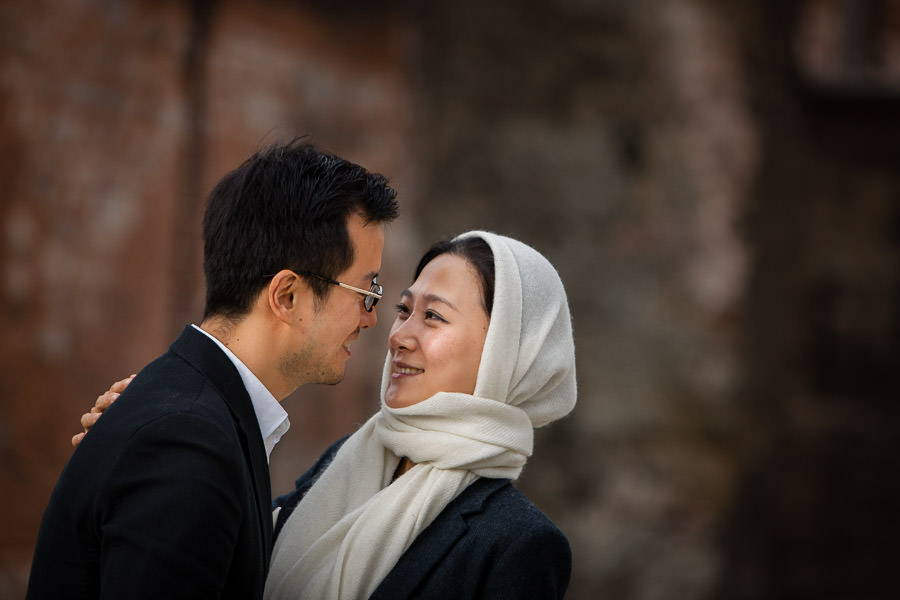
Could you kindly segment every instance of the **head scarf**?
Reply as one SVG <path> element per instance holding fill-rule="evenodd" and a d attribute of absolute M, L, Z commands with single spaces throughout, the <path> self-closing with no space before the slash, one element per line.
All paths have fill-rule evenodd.
<path fill-rule="evenodd" d="M 495 285 L 492 313 L 473 395 L 441 392 L 417 404 L 402 408 L 390 408 L 383 402 L 391 371 L 389 352 L 383 371 L 380 410 L 343 444 L 334 459 L 287 520 L 275 544 L 265 595 L 266 599 L 297 598 L 368 598 L 415 539 L 454 498 L 479 477 L 516 479 L 532 451 L 534 430 L 570 413 L 576 401 L 575 358 L 570 314 L 563 285 L 554 267 L 538 252 L 515 239 L 477 230 L 458 237 L 480 237 L 490 245 L 494 257 Z M 408 457 L 417 465 L 392 483 L 392 478 L 401 457 Z"/>

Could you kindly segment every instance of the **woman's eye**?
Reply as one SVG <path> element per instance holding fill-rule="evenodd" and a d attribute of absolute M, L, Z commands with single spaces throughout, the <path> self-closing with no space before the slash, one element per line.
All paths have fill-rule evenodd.
<path fill-rule="evenodd" d="M 426 310 L 425 313 L 425 318 L 426 320 L 431 319 L 433 319 L 446 322 L 445 319 L 438 314 L 431 310 Z"/>
<path fill-rule="evenodd" d="M 409 315 L 409 310 L 407 306 L 403 303 L 399 303 L 394 307 L 399 317 L 405 317 Z"/>

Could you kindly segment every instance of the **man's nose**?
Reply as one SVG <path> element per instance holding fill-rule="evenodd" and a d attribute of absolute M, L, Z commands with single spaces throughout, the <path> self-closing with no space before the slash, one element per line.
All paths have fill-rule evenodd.
<path fill-rule="evenodd" d="M 377 307 L 373 307 L 372 311 L 366 311 L 364 306 L 362 306 L 361 309 L 360 328 L 369 328 L 374 327 L 377 323 Z"/>

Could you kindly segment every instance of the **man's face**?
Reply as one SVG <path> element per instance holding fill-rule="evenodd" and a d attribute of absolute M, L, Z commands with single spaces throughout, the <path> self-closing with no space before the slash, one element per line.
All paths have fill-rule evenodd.
<path fill-rule="evenodd" d="M 308 311 L 305 317 L 306 322 L 299 329 L 297 343 L 292 350 L 282 357 L 280 368 L 283 374 L 299 386 L 305 383 L 336 384 L 343 379 L 347 360 L 351 355 L 351 344 L 358 338 L 361 329 L 373 327 L 377 320 L 375 310 L 367 312 L 364 307 L 364 295 L 338 286 L 332 286 L 324 301 L 320 302 L 317 310 Z M 376 223 L 366 224 L 361 216 L 354 214 L 348 218 L 347 225 L 349 237 L 354 249 L 354 262 L 349 268 L 334 278 L 338 281 L 367 291 L 370 287 L 372 280 L 380 271 L 384 241 L 383 225 Z"/>

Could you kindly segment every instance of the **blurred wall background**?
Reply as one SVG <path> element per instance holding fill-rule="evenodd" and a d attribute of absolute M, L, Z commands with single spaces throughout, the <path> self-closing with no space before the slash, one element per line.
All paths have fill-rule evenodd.
<path fill-rule="evenodd" d="M 556 263 L 571 296 L 578 355 L 580 403 L 570 418 L 539 432 L 536 451 L 518 485 L 569 535 L 576 558 L 569 598 L 699 599 L 738 598 L 896 598 L 900 592 L 898 532 L 900 413 L 900 3 L 895 0 L 683 0 L 445 1 L 66 0 L 61 2 L 5 0 L 0 12 L 0 597 L 22 597 L 40 516 L 54 482 L 71 452 L 69 438 L 99 392 L 164 351 L 186 322 L 200 321 L 203 291 L 199 221 L 206 195 L 217 180 L 258 147 L 298 135 L 389 176 L 400 194 L 402 217 L 389 231 L 383 280 L 390 296 L 408 283 L 415 260 L 431 240 L 471 228 L 490 229 L 528 241 Z M 327 444 L 371 415 L 391 312 L 381 307 L 379 327 L 361 339 L 343 384 L 302 389 L 285 401 L 293 427 L 272 455 L 273 492 L 283 493 Z"/>

